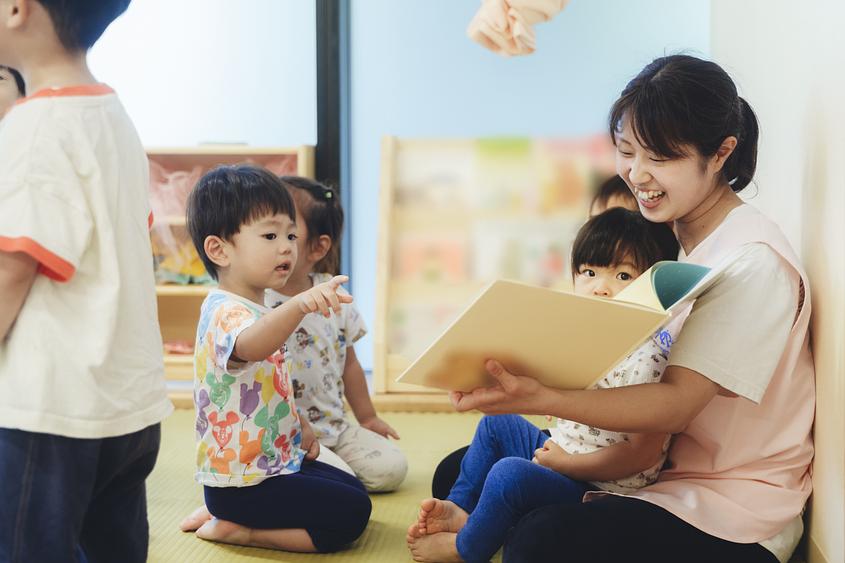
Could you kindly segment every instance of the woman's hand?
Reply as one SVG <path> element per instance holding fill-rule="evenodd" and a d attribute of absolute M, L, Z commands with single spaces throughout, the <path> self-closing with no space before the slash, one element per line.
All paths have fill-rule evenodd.
<path fill-rule="evenodd" d="M 544 442 L 543 447 L 535 450 L 532 462 L 548 468 L 562 474 L 566 475 L 567 471 L 568 462 L 571 455 L 550 438 Z"/>
<path fill-rule="evenodd" d="M 400 435 L 387 423 L 375 415 L 374 417 L 360 421 L 359 422 L 360 426 L 369 430 L 386 438 L 391 437 L 398 440 Z"/>
<path fill-rule="evenodd" d="M 496 381 L 496 385 L 476 389 L 470 392 L 450 392 L 450 399 L 457 411 L 461 412 L 476 409 L 486 414 L 504 414 L 508 413 L 529 414 L 545 414 L 541 400 L 544 394 L 548 395 L 551 390 L 533 378 L 511 374 L 496 360 L 488 360 L 484 366 Z"/>
<path fill-rule="evenodd" d="M 300 420 L 302 431 L 302 438 L 300 447 L 306 452 L 304 458 L 308 461 L 313 461 L 318 457 L 320 450 L 320 445 L 309 422 L 300 416 Z"/>

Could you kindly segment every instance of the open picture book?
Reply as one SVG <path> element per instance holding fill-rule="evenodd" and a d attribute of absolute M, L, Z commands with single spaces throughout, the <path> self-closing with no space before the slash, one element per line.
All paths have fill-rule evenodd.
<path fill-rule="evenodd" d="M 492 379 L 483 367 L 487 359 L 499 360 L 511 373 L 534 377 L 547 386 L 563 389 L 581 389 L 590 387 L 641 345 L 717 280 L 724 271 L 724 264 L 718 270 L 683 262 L 665 261 L 654 265 L 612 299 L 582 296 L 567 292 L 503 280 L 492 282 L 427 349 L 398 377 L 397 381 L 448 390 L 467 391 L 492 384 Z"/>

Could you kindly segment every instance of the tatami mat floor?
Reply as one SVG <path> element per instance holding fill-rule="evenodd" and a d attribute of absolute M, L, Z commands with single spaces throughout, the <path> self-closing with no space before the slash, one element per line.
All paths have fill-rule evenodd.
<path fill-rule="evenodd" d="M 202 503 L 201 487 L 193 481 L 194 461 L 193 411 L 179 409 L 163 423 L 162 444 L 157 466 L 148 481 L 150 536 L 149 562 L 157 563 L 231 562 L 236 563 L 271 561 L 298 563 L 318 563 L 322 561 L 340 561 L 352 563 L 390 563 L 411 561 L 404 540 L 407 525 L 416 517 L 419 501 L 430 496 L 431 476 L 437 464 L 447 453 L 469 443 L 480 414 L 431 413 L 383 413 L 384 418 L 397 430 L 402 438 L 399 443 L 409 460 L 409 472 L 406 480 L 399 490 L 389 494 L 373 495 L 373 512 L 367 529 L 359 540 L 346 551 L 327 555 L 298 554 L 261 549 L 238 547 L 202 541 L 192 534 L 179 532 L 178 524 L 181 519 Z M 800 563 L 803 559 L 797 555 L 790 563 Z M 536 424 L 543 424 L 541 417 L 531 418 Z"/>
<path fill-rule="evenodd" d="M 404 539 L 408 524 L 415 518 L 420 500 L 430 496 L 431 476 L 436 465 L 447 453 L 469 442 L 480 414 L 383 413 L 384 418 L 399 431 L 401 439 L 398 443 L 409 458 L 409 473 L 405 482 L 397 492 L 373 496 L 373 512 L 367 530 L 349 550 L 329 555 L 297 554 L 260 549 L 229 546 L 200 540 L 192 534 L 179 532 L 178 523 L 182 518 L 202 503 L 201 487 L 192 480 L 194 468 L 194 453 L 193 411 L 179 409 L 163 423 L 162 444 L 157 466 L 148 481 L 149 515 L 151 531 L 149 561 L 154 563 L 233 562 L 278 561 L 315 563 L 319 561 L 378 562 L 388 563 L 410 561 Z"/>

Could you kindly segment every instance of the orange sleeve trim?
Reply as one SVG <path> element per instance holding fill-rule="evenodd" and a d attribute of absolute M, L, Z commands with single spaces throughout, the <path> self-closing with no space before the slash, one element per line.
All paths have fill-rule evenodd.
<path fill-rule="evenodd" d="M 0 251 L 12 253 L 13 252 L 21 252 L 30 256 L 39 262 L 39 266 L 38 273 L 56 281 L 63 282 L 69 281 L 73 276 L 75 272 L 75 267 L 70 263 L 46 249 L 35 241 L 26 237 L 10 238 L 0 236 Z"/>
<path fill-rule="evenodd" d="M 151 229 L 154 221 L 154 215 L 152 211 L 151 211 L 148 217 L 148 229 Z"/>
<path fill-rule="evenodd" d="M 105 84 L 90 84 L 88 85 L 71 86 L 59 88 L 48 88 L 40 90 L 26 97 L 17 100 L 16 105 L 21 104 L 33 99 L 49 97 L 84 96 L 91 96 L 111 94 L 115 91 Z"/>

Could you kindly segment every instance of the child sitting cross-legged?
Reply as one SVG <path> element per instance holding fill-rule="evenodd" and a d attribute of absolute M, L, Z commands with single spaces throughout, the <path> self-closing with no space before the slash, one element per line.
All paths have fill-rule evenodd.
<path fill-rule="evenodd" d="M 612 492 L 632 491 L 655 481 L 665 459 L 669 441 L 669 434 L 623 434 L 559 419 L 551 437 L 519 415 L 484 416 L 479 423 L 473 440 L 462 460 L 458 477 L 446 499 L 431 498 L 422 501 L 418 520 L 409 527 L 406 540 L 415 561 L 488 561 L 503 544 L 508 530 L 530 511 L 551 504 L 580 503 L 586 490 L 601 489 Z M 648 222 L 637 212 L 617 207 L 593 217 L 580 230 L 573 245 L 572 260 L 574 292 L 579 295 L 612 298 L 658 260 L 676 260 L 680 248 L 668 225 Z M 595 387 L 602 388 L 659 382 L 668 359 L 672 338 L 662 330 L 608 373 Z"/>
<path fill-rule="evenodd" d="M 366 527 L 372 506 L 363 484 L 350 474 L 316 460 L 320 447 L 307 421 L 298 416 L 283 350 L 284 343 L 307 314 L 321 314 L 327 317 L 341 312 L 341 304 L 351 302 L 352 297 L 338 289 L 348 278 L 339 275 L 297 294 L 273 311 L 263 306 L 265 289 L 282 284 L 291 274 L 297 260 L 295 209 L 292 199 L 277 177 L 264 169 L 246 165 L 217 167 L 202 177 L 188 199 L 187 222 L 191 237 L 209 273 L 220 283 L 204 300 L 197 332 L 194 387 L 197 441 L 197 479 L 204 487 L 205 505 L 186 518 L 179 527 L 204 539 L 234 544 L 304 552 L 335 552 L 358 538 Z"/>

